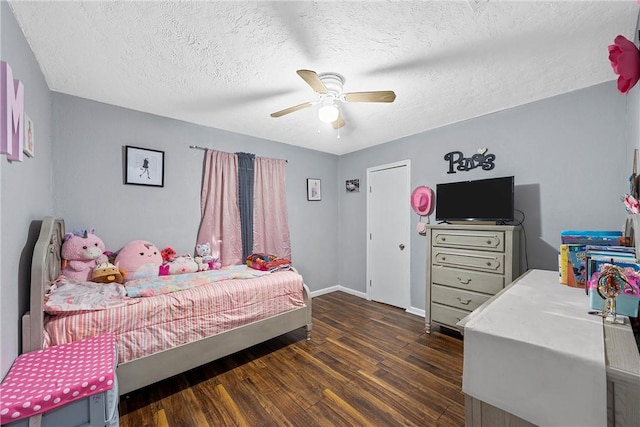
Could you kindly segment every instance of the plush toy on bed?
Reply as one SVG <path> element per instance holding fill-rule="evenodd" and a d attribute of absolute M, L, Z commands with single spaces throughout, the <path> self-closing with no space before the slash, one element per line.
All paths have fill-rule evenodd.
<path fill-rule="evenodd" d="M 106 262 L 108 256 L 104 255 L 105 245 L 101 238 L 95 235 L 93 228 L 89 230 L 77 230 L 72 233 L 65 234 L 61 250 L 61 254 L 63 261 L 63 265 L 61 273 L 68 278 L 83 281 L 91 281 L 93 270 L 99 262 Z"/>
<path fill-rule="evenodd" d="M 131 242 L 121 249 L 116 257 L 115 262 L 124 273 L 124 281 L 148 277 L 154 277 L 159 275 L 159 267 L 163 264 L 163 259 L 160 251 L 156 246 L 149 242 L 142 240 L 136 240 Z"/>
<path fill-rule="evenodd" d="M 171 261 L 165 261 L 159 268 L 159 275 L 162 276 L 175 275 L 203 271 L 197 257 L 193 259 L 189 254 L 181 256 L 173 256 Z"/>
<path fill-rule="evenodd" d="M 91 281 L 99 283 L 109 283 L 114 282 L 122 284 L 124 281 L 123 275 L 121 273 L 117 265 L 115 265 L 109 262 L 101 262 L 93 269 Z"/>
<path fill-rule="evenodd" d="M 193 273 L 198 271 L 198 265 L 190 255 L 185 255 L 176 257 L 172 262 L 168 263 L 169 268 L 168 275 L 173 275 L 189 273 Z"/>
<path fill-rule="evenodd" d="M 171 247 L 167 247 L 161 250 L 161 255 L 164 262 L 165 263 L 167 263 L 175 260 L 177 256 L 177 255 L 176 251 L 172 248 Z"/>
<path fill-rule="evenodd" d="M 198 267 L 198 271 L 205 271 L 209 270 L 209 264 L 203 260 L 204 259 L 200 256 L 196 256 L 195 258 L 194 256 L 194 261 L 195 261 Z"/>
<path fill-rule="evenodd" d="M 218 256 L 213 256 L 210 243 L 206 241 L 206 243 L 196 245 L 196 252 L 199 257 L 202 257 L 203 261 L 208 264 L 210 270 L 216 270 L 221 268 L 221 263 Z M 217 253 L 219 254 L 219 245 L 221 241 L 217 239 L 216 243 L 218 247 Z"/>

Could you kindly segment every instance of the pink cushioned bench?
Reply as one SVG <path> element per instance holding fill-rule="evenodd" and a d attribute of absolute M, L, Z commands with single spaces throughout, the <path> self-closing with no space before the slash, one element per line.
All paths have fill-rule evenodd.
<path fill-rule="evenodd" d="M 0 387 L 0 423 L 4 424 L 47 412 L 85 397 L 110 390 L 114 387 L 115 364 L 115 339 L 112 333 L 111 333 L 20 355 L 14 362 Z"/>

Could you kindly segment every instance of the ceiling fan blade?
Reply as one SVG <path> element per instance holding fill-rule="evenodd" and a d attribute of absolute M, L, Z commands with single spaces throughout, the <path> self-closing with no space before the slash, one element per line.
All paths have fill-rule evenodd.
<path fill-rule="evenodd" d="M 324 94 L 328 92 L 327 88 L 321 80 L 316 72 L 311 70 L 297 70 L 297 74 L 304 79 L 307 84 L 317 93 Z"/>
<path fill-rule="evenodd" d="M 339 108 L 339 114 L 337 119 L 333 122 L 332 121 L 332 125 L 334 129 L 338 129 L 344 126 L 346 123 L 343 117 L 342 112 Z"/>
<path fill-rule="evenodd" d="M 389 103 L 394 101 L 396 97 L 395 93 L 392 91 L 374 91 L 370 92 L 353 92 L 344 94 L 345 102 L 387 102 Z"/>
<path fill-rule="evenodd" d="M 271 112 L 271 117 L 277 118 L 290 113 L 301 110 L 302 109 L 307 108 L 313 105 L 310 101 L 305 103 L 301 104 L 282 110 L 272 113 Z"/>

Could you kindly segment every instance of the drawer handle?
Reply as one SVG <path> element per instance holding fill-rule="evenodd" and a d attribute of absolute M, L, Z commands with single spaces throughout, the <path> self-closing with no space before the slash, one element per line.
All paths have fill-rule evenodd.
<path fill-rule="evenodd" d="M 466 284 L 465 285 L 470 283 L 472 279 L 471 278 L 463 279 L 461 277 L 457 277 L 458 281 L 462 284 Z"/>
<path fill-rule="evenodd" d="M 488 240 L 486 241 L 487 245 L 491 245 L 492 243 L 492 241 L 490 240 Z"/>
<path fill-rule="evenodd" d="M 463 300 L 458 296 L 456 296 L 457 299 L 460 304 L 464 305 L 468 305 L 471 301 L 471 299 Z"/>
<path fill-rule="evenodd" d="M 492 266 L 492 262 L 491 261 L 487 261 L 486 264 L 487 266 L 491 267 Z"/>

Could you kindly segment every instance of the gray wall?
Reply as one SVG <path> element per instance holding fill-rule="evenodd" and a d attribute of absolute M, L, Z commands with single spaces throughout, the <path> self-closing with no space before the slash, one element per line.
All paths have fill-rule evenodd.
<path fill-rule="evenodd" d="M 628 118 L 631 107 L 627 105 L 627 97 L 617 92 L 615 81 L 447 126 L 342 156 L 339 160 L 340 229 L 340 284 L 365 294 L 366 268 L 366 191 L 346 194 L 343 183 L 347 179 L 360 178 L 362 188 L 366 188 L 366 168 L 410 158 L 412 164 L 412 187 L 427 185 L 434 189 L 437 183 L 514 175 L 516 182 L 516 208 L 525 213 L 526 251 L 529 268 L 556 269 L 560 231 L 564 229 L 621 229 L 626 214 L 619 197 L 628 190 L 628 177 L 631 171 L 630 160 L 634 145 L 629 144 L 629 127 L 638 126 L 637 97 L 635 103 L 636 117 Z M 426 239 L 414 232 L 419 217 L 412 213 L 411 266 L 411 307 L 425 309 Z M 495 170 L 485 171 L 479 169 L 447 175 L 448 167 L 442 156 L 456 149 L 469 156 L 481 147 L 496 155 Z"/>
<path fill-rule="evenodd" d="M 204 151 L 189 148 L 189 144 L 204 146 L 227 152 L 251 152 L 264 157 L 287 159 L 287 191 L 293 262 L 312 291 L 336 285 L 338 281 L 338 270 L 326 267 L 338 264 L 337 214 L 338 204 L 336 191 L 330 191 L 337 187 L 337 156 L 143 113 L 66 95 L 55 93 L 53 97 L 53 137 L 56 147 L 53 158 L 55 172 L 54 212 L 66 220 L 67 230 L 94 227 L 109 250 L 116 251 L 132 240 L 146 239 L 160 248 L 171 246 L 179 253 L 193 253 L 200 220 L 200 196 Z M 164 188 L 123 184 L 124 145 L 129 145 L 165 151 Z M 309 177 L 321 179 L 324 191 L 322 201 L 306 201 L 306 181 Z"/>
<path fill-rule="evenodd" d="M 1 194 L 0 216 L 1 220 L 0 231 L 0 276 L 0 378 L 5 375 L 18 353 L 21 344 L 20 333 L 20 317 L 28 308 L 29 293 L 28 288 L 31 256 L 38 230 L 37 220 L 53 213 L 50 117 L 51 119 L 51 95 L 38 65 L 7 3 L 0 1 L 0 31 L 1 59 L 11 66 L 14 77 L 25 85 L 25 112 L 33 120 L 35 127 L 35 158 L 25 158 L 23 162 L 8 162 L 5 156 L 0 157 Z"/>

